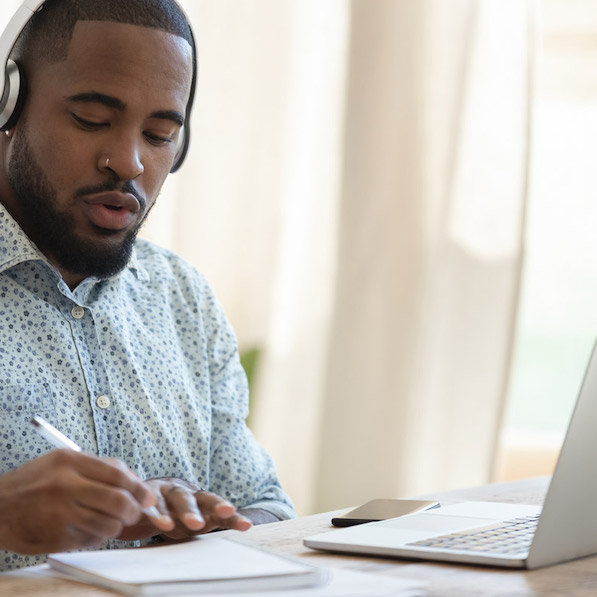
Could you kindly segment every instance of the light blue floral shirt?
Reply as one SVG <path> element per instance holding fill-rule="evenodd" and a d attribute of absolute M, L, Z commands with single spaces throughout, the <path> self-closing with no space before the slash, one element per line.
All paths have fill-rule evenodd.
<path fill-rule="evenodd" d="M 172 476 L 189 480 L 230 500 L 237 507 L 263 508 L 284 520 L 294 515 L 292 504 L 280 487 L 272 460 L 247 429 L 244 420 L 248 412 L 247 381 L 239 360 L 235 336 L 207 281 L 187 262 L 146 241 L 138 240 L 127 268 L 110 279 L 87 278 L 72 292 L 55 269 L 25 235 L 1 204 L 0 207 L 0 474 L 10 470 L 53 448 L 29 426 L 32 414 L 40 414 L 89 453 L 121 459 L 142 478 Z M 23 556 L 0 550 L 0 571 L 43 561 L 44 556 Z M 110 539 L 102 548 L 131 545 Z"/>

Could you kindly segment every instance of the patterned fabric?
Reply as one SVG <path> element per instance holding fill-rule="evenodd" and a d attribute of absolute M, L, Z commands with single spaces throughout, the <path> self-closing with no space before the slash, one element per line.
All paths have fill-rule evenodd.
<path fill-rule="evenodd" d="M 248 409 L 247 381 L 240 364 L 235 337 L 206 280 L 193 268 L 175 255 L 139 239 L 127 268 L 110 279 L 87 278 L 72 292 L 54 268 L 24 234 L 2 205 L 0 207 L 0 473 L 6 472 L 53 448 L 29 426 L 32 414 L 39 414 L 90 453 L 120 458 L 142 478 L 173 476 L 189 480 L 230 500 L 236 506 L 262 508 L 285 520 L 295 515 L 291 503 L 280 487 L 271 458 L 256 442 L 244 422 Z M 44 557 L 26 557 L 0 550 L 0 571 L 43 561 Z M 102 548 L 132 545 L 109 539 Z"/>

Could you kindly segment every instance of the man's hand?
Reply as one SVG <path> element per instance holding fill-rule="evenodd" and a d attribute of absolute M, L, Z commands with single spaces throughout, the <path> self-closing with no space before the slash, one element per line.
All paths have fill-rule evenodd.
<path fill-rule="evenodd" d="M 234 529 L 242 531 L 247 530 L 252 526 L 251 521 L 237 512 L 233 505 L 228 501 L 189 482 L 180 479 L 167 477 L 147 480 L 146 485 L 152 487 L 157 497 L 157 508 L 163 515 L 168 514 L 171 518 L 170 524 L 166 524 L 164 518 L 157 521 L 151 518 L 145 517 L 135 525 L 125 529 L 118 539 L 132 540 L 140 539 L 159 534 L 165 537 L 177 540 L 187 538 L 202 533 L 206 533 L 216 529 Z"/>
<path fill-rule="evenodd" d="M 0 476 L 0 547 L 24 554 L 39 554 L 79 548 L 97 545 L 107 538 L 119 536 L 124 528 L 135 524 L 142 516 L 142 509 L 156 504 L 156 498 L 151 489 L 119 460 L 99 458 L 91 455 L 68 450 L 55 450 Z"/>

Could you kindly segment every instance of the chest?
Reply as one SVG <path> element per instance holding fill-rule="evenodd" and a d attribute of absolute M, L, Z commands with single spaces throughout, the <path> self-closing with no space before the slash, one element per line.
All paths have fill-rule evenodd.
<path fill-rule="evenodd" d="M 85 449 L 103 455 L 133 454 L 144 438 L 166 438 L 168 444 L 176 444 L 178 435 L 191 425 L 195 434 L 208 435 L 211 411 L 207 338 L 197 306 L 179 298 L 167 290 L 151 290 L 127 294 L 109 288 L 85 302 L 48 289 L 31 287 L 11 278 L 0 278 L 0 436 L 11 438 L 9 451 L 18 462 L 14 447 L 25 441 L 29 448 L 22 451 L 26 460 L 32 452 L 46 451 L 47 446 L 31 434 L 28 423 L 33 413 L 45 416 Z"/>

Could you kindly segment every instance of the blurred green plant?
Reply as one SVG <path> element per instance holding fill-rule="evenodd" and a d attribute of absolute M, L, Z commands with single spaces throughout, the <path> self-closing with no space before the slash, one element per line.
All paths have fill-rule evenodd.
<path fill-rule="evenodd" d="M 240 360 L 245 372 L 248 380 L 249 388 L 250 390 L 252 385 L 259 357 L 260 350 L 257 348 L 251 348 L 240 353 Z"/>
<path fill-rule="evenodd" d="M 249 401 L 250 413 L 246 423 L 250 426 L 251 411 L 254 405 L 253 386 L 256 371 L 260 355 L 260 349 L 255 347 L 242 351 L 240 354 L 240 360 L 247 377 L 249 388 Z"/>

